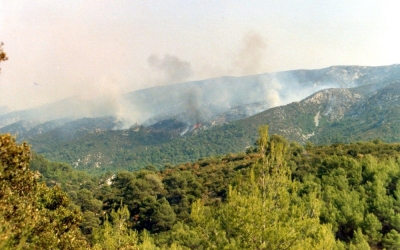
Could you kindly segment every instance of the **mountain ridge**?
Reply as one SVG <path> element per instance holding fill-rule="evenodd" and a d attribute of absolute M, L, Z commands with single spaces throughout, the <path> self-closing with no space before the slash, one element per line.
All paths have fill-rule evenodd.
<path fill-rule="evenodd" d="M 246 105 L 250 108 L 241 110 L 239 118 L 247 117 L 272 107 L 284 105 L 294 101 L 298 101 L 321 89 L 332 87 L 353 87 L 365 85 L 400 78 L 400 65 L 374 67 L 366 66 L 333 66 L 326 68 L 314 70 L 301 70 L 285 71 L 238 77 L 229 76 L 190 82 L 179 83 L 171 85 L 153 87 L 127 93 L 122 96 L 105 96 L 91 100 L 82 99 L 78 97 L 73 97 L 27 110 L 10 112 L 0 115 L 0 129 L 4 127 L 23 120 L 29 120 L 32 127 L 51 120 L 89 118 L 105 116 L 113 116 L 121 122 L 121 127 L 115 129 L 128 128 L 137 123 L 147 126 L 163 120 L 177 117 L 182 121 L 192 126 L 200 122 L 209 122 L 224 114 L 229 117 L 232 109 L 236 109 Z M 225 122 L 234 121 L 236 117 L 232 117 Z"/>
<path fill-rule="evenodd" d="M 390 134 L 381 133 L 381 139 L 390 142 L 400 141 L 400 122 L 398 118 L 393 120 L 389 113 L 386 117 L 378 114 L 384 121 L 375 126 L 367 119 L 375 119 L 370 110 L 375 108 L 375 100 L 373 99 L 385 94 L 391 96 L 393 111 L 397 110 L 400 103 L 398 92 L 392 90 L 400 89 L 400 82 L 387 83 L 387 86 L 372 93 L 361 95 L 357 89 L 329 89 L 320 91 L 299 102 L 294 102 L 283 106 L 272 108 L 250 117 L 222 125 L 215 126 L 210 129 L 197 128 L 184 136 L 179 135 L 179 128 L 175 133 L 172 129 L 164 130 L 165 126 L 173 129 L 185 126 L 176 120 L 165 121 L 148 127 L 138 126 L 126 130 L 116 131 L 107 130 L 86 134 L 71 141 L 61 142 L 57 145 L 41 149 L 37 147 L 37 141 L 33 140 L 33 149 L 51 159 L 55 159 L 55 154 L 64 154 L 63 159 L 79 159 L 90 156 L 91 160 L 86 161 L 86 166 L 75 164 L 76 167 L 110 166 L 136 169 L 151 164 L 161 167 L 168 163 L 172 164 L 195 160 L 202 157 L 242 151 L 252 147 L 258 136 L 257 131 L 258 127 L 264 124 L 269 124 L 270 133 L 282 135 L 292 141 L 304 144 L 309 141 L 318 144 L 372 140 L 380 137 L 377 132 L 388 122 L 394 126 Z M 364 137 L 358 136 L 354 127 L 360 127 L 361 119 L 366 119 L 371 126 L 361 131 Z M 354 117 L 354 112 L 360 107 L 365 107 L 363 112 Z M 385 114 L 387 109 L 382 105 L 382 113 Z M 54 152 L 54 148 L 60 148 L 59 152 Z M 44 140 L 40 145 L 46 145 L 46 140 Z M 101 158 L 97 156 L 101 151 Z M 393 102 L 397 103 L 396 107 Z"/>
<path fill-rule="evenodd" d="M 400 101 L 398 95 L 400 72 L 400 64 L 386 67 L 333 67 L 317 70 L 302 70 L 269 74 L 269 85 L 275 87 L 268 93 L 263 92 L 264 100 L 246 99 L 251 91 L 237 99 L 224 103 L 219 100 L 214 101 L 221 92 L 215 91 L 208 95 L 210 102 L 205 102 L 206 98 L 203 94 L 188 96 L 201 101 L 186 102 L 177 98 L 183 94 L 175 90 L 169 97 L 165 92 L 170 86 L 161 87 L 164 98 L 147 103 L 149 110 L 161 105 L 160 112 L 165 108 L 164 101 L 170 101 L 176 104 L 174 112 L 163 116 L 155 116 L 142 124 L 137 123 L 125 128 L 122 121 L 113 116 L 73 119 L 67 118 L 49 121 L 29 128 L 29 121 L 22 121 L 0 128 L 0 132 L 7 130 L 21 132 L 20 140 L 28 140 L 32 145 L 34 150 L 52 160 L 63 161 L 85 169 L 118 167 L 136 169 L 151 164 L 161 167 L 169 163 L 173 164 L 195 160 L 202 157 L 241 151 L 251 148 L 257 137 L 256 131 L 260 125 L 269 124 L 271 133 L 282 135 L 292 141 L 304 144 L 308 142 L 319 144 L 376 139 L 380 132 L 381 139 L 391 142 L 399 140 L 398 134 L 400 130 L 397 108 Z M 284 101 L 288 91 L 296 92 L 296 89 L 278 92 L 279 88 L 274 85 L 274 74 L 282 74 L 281 81 L 296 76 L 299 82 L 303 82 L 313 90 L 315 85 L 330 86 L 331 79 L 336 79 L 336 85 L 345 86 L 353 86 L 353 88 L 327 88 L 312 93 L 306 98 L 262 111 L 268 105 L 267 94 Z M 237 82 L 221 84 L 222 89 L 226 89 L 226 85 L 232 84 L 231 93 L 241 92 L 244 86 L 248 88 L 255 87 L 257 92 L 265 86 L 255 81 L 248 85 L 244 85 L 236 78 Z M 140 97 L 139 104 L 155 94 L 147 96 L 148 89 L 131 93 Z M 219 112 L 212 113 L 209 108 L 221 104 Z M 260 75 L 247 77 L 253 79 L 260 79 Z M 173 87 L 180 88 L 187 85 L 182 83 Z M 290 84 L 281 82 L 280 89 Z M 157 94 L 159 89 L 151 89 Z M 375 123 L 375 127 L 367 126 Z M 205 86 L 201 91 L 207 90 Z"/>

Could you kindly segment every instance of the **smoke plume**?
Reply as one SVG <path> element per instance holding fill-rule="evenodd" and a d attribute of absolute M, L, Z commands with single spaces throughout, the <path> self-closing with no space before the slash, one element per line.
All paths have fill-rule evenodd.
<path fill-rule="evenodd" d="M 193 87 L 188 90 L 188 91 L 186 95 L 187 100 L 186 101 L 186 112 L 188 112 L 190 121 L 191 123 L 198 124 L 200 123 L 200 118 L 201 96 L 201 90 L 197 87 Z"/>
<path fill-rule="evenodd" d="M 184 61 L 175 56 L 170 55 L 166 54 L 163 58 L 159 58 L 157 55 L 153 54 L 148 57 L 147 61 L 150 67 L 158 71 L 162 74 L 161 79 L 161 84 L 170 84 L 175 83 L 182 82 L 190 78 L 193 73 L 190 62 Z"/>
<path fill-rule="evenodd" d="M 266 101 L 268 105 L 270 108 L 278 106 L 282 104 L 282 101 L 280 95 L 280 91 L 282 88 L 282 87 L 279 81 L 275 78 L 274 78 L 266 85 L 263 86 L 268 86 L 266 90 L 265 91 L 266 96 Z M 263 84 L 263 80 L 261 77 L 261 84 Z"/>
<path fill-rule="evenodd" d="M 260 73 L 261 66 L 265 51 L 267 47 L 266 39 L 258 33 L 254 32 L 249 32 L 243 37 L 241 46 L 233 62 L 233 71 L 242 74 L 253 74 Z"/>

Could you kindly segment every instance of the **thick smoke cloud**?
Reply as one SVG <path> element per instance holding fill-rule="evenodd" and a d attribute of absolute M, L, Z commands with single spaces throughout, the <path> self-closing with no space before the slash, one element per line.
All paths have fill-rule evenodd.
<path fill-rule="evenodd" d="M 127 79 L 117 81 L 124 93 L 152 86 L 194 79 L 198 80 L 227 75 L 239 75 L 300 68 L 316 68 L 340 64 L 377 65 L 397 63 L 400 52 L 397 48 L 399 16 L 393 7 L 387 4 L 371 3 L 360 6 L 357 2 L 328 5 L 344 10 L 332 14 L 329 7 L 305 4 L 298 3 L 291 8 L 281 1 L 255 1 L 251 4 L 245 2 L 226 5 L 223 0 L 216 4 L 206 4 L 198 2 L 192 12 L 187 12 L 187 4 L 182 4 L 177 1 L 161 1 L 157 5 L 150 1 L 51 1 L 47 0 L 33 1 L 2 1 L 0 8 L 0 32 L 9 60 L 3 64 L 0 76 L 0 106 L 8 105 L 11 110 L 31 108 L 68 97 L 88 93 L 85 98 L 97 97 L 98 80 L 103 74 L 109 77 L 114 70 Z M 176 74 L 162 61 L 169 61 L 168 65 L 183 65 L 183 72 Z M 158 74 L 163 81 L 153 81 L 153 73 Z M 166 52 L 186 60 L 170 56 L 164 56 Z M 150 57 L 151 66 L 147 59 L 151 53 L 158 53 Z M 241 33 L 253 29 L 260 32 Z M 287 13 L 277 18 L 276 13 Z M 33 82 L 38 82 L 40 86 L 33 86 Z M 264 56 L 268 46 L 268 56 Z M 354 18 L 343 18 L 350 15 Z"/>
<path fill-rule="evenodd" d="M 241 45 L 238 52 L 237 51 L 236 57 L 233 62 L 233 67 L 232 71 L 237 74 L 238 73 L 244 75 L 260 73 L 261 68 L 267 47 L 267 43 L 265 38 L 259 34 L 255 32 L 249 32 L 243 37 Z"/>
<path fill-rule="evenodd" d="M 230 77 L 217 78 L 204 81 L 179 84 L 174 84 L 194 79 L 199 76 L 198 67 L 192 67 L 191 63 L 174 55 L 166 54 L 162 56 L 151 54 L 147 59 L 147 68 L 151 75 L 146 83 L 149 86 L 160 86 L 156 88 L 138 91 L 133 94 L 127 94 L 127 87 L 120 83 L 129 83 L 133 80 L 126 76 L 123 70 L 110 70 L 99 76 L 91 87 L 85 87 L 85 91 L 81 91 L 80 98 L 73 98 L 73 103 L 66 102 L 61 112 L 54 111 L 54 119 L 64 116 L 81 117 L 115 116 L 121 123 L 121 128 L 128 128 L 136 123 L 149 125 L 163 119 L 176 118 L 186 123 L 190 129 L 229 110 L 236 110 L 252 104 L 252 108 L 244 108 L 245 115 L 251 115 L 269 108 L 274 107 L 296 101 L 316 91 L 315 87 L 310 86 L 306 87 L 298 83 L 296 77 L 288 77 L 282 78 L 273 74 L 266 74 L 250 76 L 242 78 Z M 267 71 L 263 67 L 267 45 L 266 38 L 255 32 L 247 32 L 238 47 L 231 53 L 230 62 L 225 65 L 219 65 L 219 75 L 251 75 Z M 213 75 L 213 72 L 208 72 L 204 75 Z M 38 87 L 45 87 L 43 83 Z"/>
<path fill-rule="evenodd" d="M 201 102 L 202 96 L 201 98 L 202 93 L 200 89 L 199 88 L 194 86 L 195 87 L 190 88 L 187 93 L 186 96 L 186 111 L 189 115 L 190 122 L 196 124 L 200 123 L 201 118 L 200 115 Z"/>
<path fill-rule="evenodd" d="M 182 82 L 188 79 L 193 75 L 193 71 L 191 67 L 191 62 L 184 61 L 175 56 L 166 54 L 163 58 L 161 58 L 153 53 L 152 55 L 148 57 L 147 61 L 149 65 L 152 69 L 156 70 L 162 74 L 161 79 L 161 84 L 170 84 L 175 83 Z"/>
<path fill-rule="evenodd" d="M 265 75 L 261 75 L 263 76 L 260 76 L 260 83 L 263 87 L 264 85 L 265 100 L 269 108 L 275 107 L 283 104 L 281 98 L 280 93 L 282 89 L 282 84 L 275 78 L 269 79 L 265 79 Z"/>
<path fill-rule="evenodd" d="M 163 93 L 163 95 L 171 96 L 176 96 L 172 101 L 168 98 L 160 97 L 160 105 L 165 106 L 160 110 L 147 109 L 145 104 L 130 103 L 123 99 L 122 94 L 119 90 L 116 92 L 111 85 L 107 85 L 103 100 L 103 104 L 108 105 L 109 114 L 116 116 L 124 124 L 124 128 L 128 127 L 135 123 L 146 123 L 150 124 L 156 121 L 158 117 L 162 117 L 167 112 L 181 112 L 187 117 L 182 119 L 192 125 L 201 123 L 203 119 L 218 110 L 222 112 L 236 105 L 251 102 L 251 100 L 235 100 L 238 98 L 237 93 L 230 93 L 230 90 L 216 82 L 207 90 L 201 89 L 194 85 L 189 86 L 180 93 Z M 191 63 L 171 54 L 166 54 L 162 56 L 155 54 L 151 54 L 147 59 L 148 66 L 152 75 L 150 86 L 160 86 L 183 82 L 190 80 L 197 72 L 194 71 Z M 232 53 L 233 56 L 229 68 L 224 71 L 228 74 L 252 74 L 260 72 L 266 48 L 266 38 L 255 32 L 249 32 L 244 35 L 240 44 L 236 51 Z M 277 81 L 260 85 L 267 86 L 265 92 L 260 93 L 256 87 L 250 97 L 256 102 L 266 99 L 269 107 L 273 107 L 281 104 L 279 93 L 281 87 Z M 249 94 L 247 87 L 243 85 L 244 89 L 238 92 L 245 93 Z M 145 98 L 144 102 L 153 102 Z M 212 104 L 213 108 L 206 106 Z"/>
<path fill-rule="evenodd" d="M 260 33 L 253 31 L 248 31 L 240 39 L 240 41 L 237 46 L 230 51 L 224 58 L 227 62 L 224 64 L 215 64 L 215 62 L 211 60 L 196 68 L 196 76 L 202 76 L 205 78 L 233 75 L 238 76 L 248 75 L 264 73 L 268 71 L 267 64 L 267 38 Z"/>
<path fill-rule="evenodd" d="M 186 89 L 179 93 L 167 93 L 169 95 L 178 97 L 172 103 L 168 100 L 163 101 L 164 105 L 172 105 L 171 110 L 184 113 L 186 117 L 186 121 L 192 125 L 200 123 L 206 117 L 218 110 L 225 111 L 233 105 L 250 102 L 252 100 L 235 100 L 236 98 L 242 99 L 236 95 L 239 93 L 229 93 L 233 90 L 226 89 L 226 82 L 221 85 L 217 81 L 206 90 L 193 85 L 188 85 Z M 244 35 L 235 51 L 232 51 L 229 64 L 225 65 L 219 65 L 219 75 L 246 75 L 258 73 L 265 71 L 262 67 L 267 45 L 265 37 L 254 31 L 250 31 Z M 162 57 L 156 54 L 152 54 L 147 59 L 148 66 L 153 76 L 152 86 L 157 85 L 167 85 L 186 81 L 196 77 L 199 73 L 192 68 L 191 62 L 186 61 L 174 55 L 166 54 Z M 254 89 L 255 103 L 267 98 L 268 106 L 276 106 L 281 103 L 279 95 L 280 85 L 275 82 L 265 95 Z M 214 75 L 215 67 L 204 65 L 203 69 L 209 69 L 208 72 L 200 72 L 201 75 Z M 238 92 L 245 93 L 249 94 L 247 87 L 243 85 L 244 89 Z M 154 117 L 165 115 L 155 110 Z M 210 104 L 213 110 L 210 110 Z"/>

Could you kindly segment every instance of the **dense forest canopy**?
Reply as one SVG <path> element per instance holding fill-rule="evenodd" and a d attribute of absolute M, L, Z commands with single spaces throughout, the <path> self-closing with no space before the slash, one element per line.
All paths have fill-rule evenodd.
<path fill-rule="evenodd" d="M 144 249 L 345 249 L 400 249 L 400 144 L 395 143 L 389 144 L 378 141 L 316 146 L 310 143 L 304 146 L 289 142 L 281 136 L 268 136 L 268 126 L 260 127 L 260 135 L 255 148 L 242 153 L 232 153 L 224 156 L 207 158 L 194 162 L 175 166 L 169 165 L 160 170 L 150 165 L 146 168 L 136 172 L 120 171 L 93 175 L 77 170 L 66 164 L 51 162 L 41 156 L 30 152 L 27 144 L 17 145 L 10 135 L 1 135 L 1 196 L 0 213 L 3 223 L 0 229 L 2 248 L 44 248 Z"/>
<path fill-rule="evenodd" d="M 160 170 L 152 165 L 137 171 L 111 171 L 96 175 L 77 170 L 65 163 L 52 162 L 32 151 L 27 143 L 18 144 L 10 134 L 0 134 L 0 249 L 7 249 L 400 249 L 400 143 L 384 143 L 379 140 L 364 142 L 318 146 L 308 143 L 304 146 L 277 135 L 269 135 L 268 126 L 260 126 L 256 147 L 249 148 L 244 152 L 206 158 L 193 162 L 173 166 L 169 164 Z M 0 62 L 8 60 L 0 44 Z"/>

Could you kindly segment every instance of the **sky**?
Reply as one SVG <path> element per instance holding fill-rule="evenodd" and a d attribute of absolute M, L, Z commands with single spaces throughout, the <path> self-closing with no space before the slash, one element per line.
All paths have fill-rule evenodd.
<path fill-rule="evenodd" d="M 57 1 L 47 0 L 0 0 L 0 40 L 9 60 L 0 64 L 0 107 L 5 106 L 12 110 L 29 108 L 72 96 L 89 99 L 105 95 L 117 95 L 135 90 L 156 86 L 229 75 L 236 76 L 299 69 L 315 69 L 338 65 L 357 65 L 372 66 L 396 64 L 400 63 L 400 33 L 397 26 L 400 22 L 398 1 L 380 0 L 299 0 L 295 1 L 283 0 L 248 0 L 244 1 L 224 0 L 216 1 L 173 0 L 163 1 L 113 0 L 61 0 Z"/>

